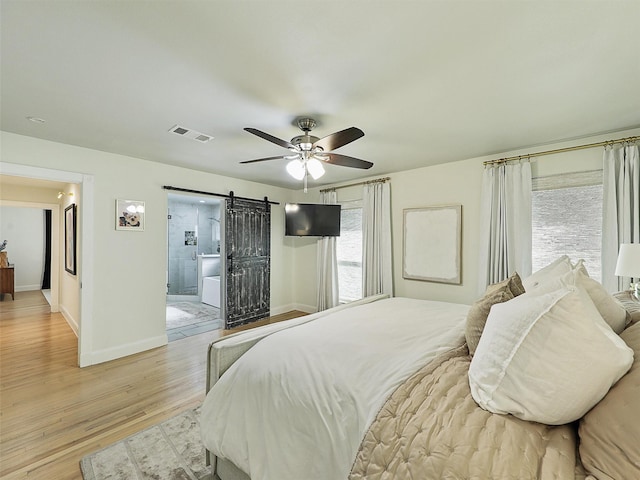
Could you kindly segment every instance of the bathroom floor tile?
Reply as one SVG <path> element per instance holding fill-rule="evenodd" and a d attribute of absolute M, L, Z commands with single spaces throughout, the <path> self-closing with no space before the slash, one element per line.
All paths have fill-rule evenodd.
<path fill-rule="evenodd" d="M 211 306 L 200 302 L 190 302 L 180 301 L 178 302 L 167 302 L 166 316 L 167 326 L 167 334 L 169 342 L 190 336 L 222 328 L 224 327 L 222 319 L 220 317 L 220 309 Z"/>

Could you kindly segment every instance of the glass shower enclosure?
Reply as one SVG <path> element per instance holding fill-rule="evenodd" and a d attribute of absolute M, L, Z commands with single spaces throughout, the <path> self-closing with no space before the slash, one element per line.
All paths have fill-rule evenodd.
<path fill-rule="evenodd" d="M 168 252 L 167 295 L 174 297 L 185 297 L 195 299 L 198 294 L 198 256 L 216 254 L 220 252 L 220 200 L 208 197 L 199 197 L 169 193 L 168 198 Z"/>

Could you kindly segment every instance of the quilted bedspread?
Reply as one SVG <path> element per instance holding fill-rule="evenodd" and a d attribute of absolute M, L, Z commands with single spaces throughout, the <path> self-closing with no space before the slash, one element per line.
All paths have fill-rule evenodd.
<path fill-rule="evenodd" d="M 467 377 L 470 359 L 467 348 L 463 346 L 443 353 L 411 377 L 391 395 L 367 431 L 353 465 L 349 480 L 372 479 L 413 480 L 424 479 L 467 479 L 488 480 L 565 479 L 584 478 L 576 464 L 576 433 L 572 425 L 550 426 L 524 421 L 508 415 L 493 414 L 480 408 L 472 398 Z"/>

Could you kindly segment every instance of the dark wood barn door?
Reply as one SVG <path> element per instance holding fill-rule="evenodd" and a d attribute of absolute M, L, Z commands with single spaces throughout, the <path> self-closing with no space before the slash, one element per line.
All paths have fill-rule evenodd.
<path fill-rule="evenodd" d="M 266 201 L 256 201 L 231 197 L 226 200 L 225 231 L 226 277 L 225 328 L 231 328 L 270 316 L 270 204 Z"/>

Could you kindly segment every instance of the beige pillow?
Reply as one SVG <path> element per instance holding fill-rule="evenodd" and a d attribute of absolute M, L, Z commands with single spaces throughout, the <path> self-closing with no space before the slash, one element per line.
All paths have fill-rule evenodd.
<path fill-rule="evenodd" d="M 514 272 L 510 277 L 502 281 L 488 286 L 485 292 L 485 295 L 494 293 L 494 292 L 507 289 L 515 297 L 526 292 L 522 282 L 521 278 L 517 272 Z"/>
<path fill-rule="evenodd" d="M 467 316 L 467 320 L 465 330 L 465 335 L 470 354 L 474 355 L 492 305 L 510 300 L 525 292 L 521 280 L 517 272 L 507 279 L 501 282 L 488 286 L 483 296 L 472 305 Z"/>
<path fill-rule="evenodd" d="M 565 424 L 579 419 L 605 396 L 609 390 L 629 369 L 633 361 L 633 353 L 604 321 L 586 292 L 579 287 L 572 286 L 541 295 L 528 293 L 492 307 L 484 330 L 469 369 L 469 382 L 474 400 L 484 409 L 494 413 L 511 414 L 521 419 L 552 425 Z"/>
<path fill-rule="evenodd" d="M 613 295 L 614 297 L 625 309 L 627 313 L 626 326 L 628 328 L 637 323 L 640 323 L 640 301 L 634 297 L 632 291 L 628 290 L 626 291 L 618 292 Z"/>
<path fill-rule="evenodd" d="M 589 473 L 599 479 L 640 479 L 640 414 L 638 410 L 640 405 L 640 324 L 627 328 L 620 336 L 634 351 L 635 359 L 630 371 L 616 383 L 602 400 L 581 419 L 579 424 L 580 452 L 582 463 Z"/>

